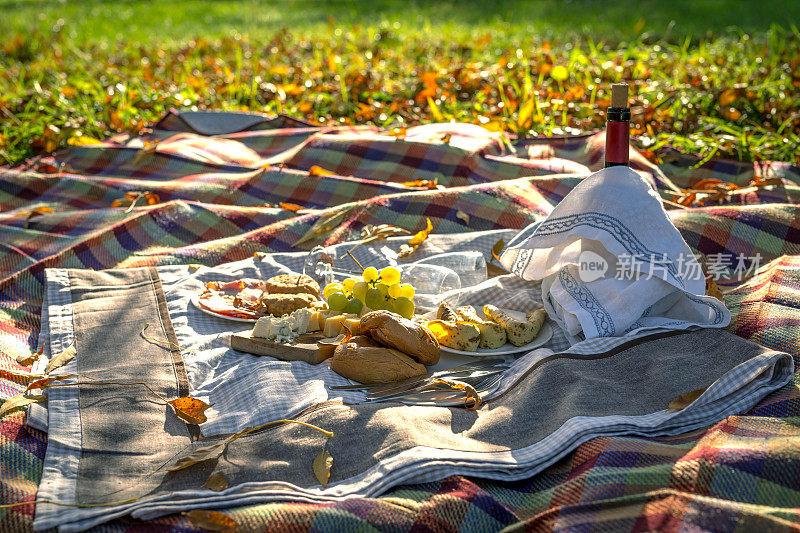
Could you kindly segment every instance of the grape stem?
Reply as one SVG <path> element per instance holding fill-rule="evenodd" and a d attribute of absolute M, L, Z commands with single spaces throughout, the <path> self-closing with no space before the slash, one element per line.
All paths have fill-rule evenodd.
<path fill-rule="evenodd" d="M 352 255 L 350 250 L 349 249 L 346 253 L 358 266 L 362 271 L 362 273 L 363 273 L 365 269 L 357 259 Z"/>

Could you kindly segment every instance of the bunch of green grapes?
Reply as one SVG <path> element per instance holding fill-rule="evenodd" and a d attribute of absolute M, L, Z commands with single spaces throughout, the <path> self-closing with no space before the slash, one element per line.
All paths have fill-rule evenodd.
<path fill-rule="evenodd" d="M 323 293 L 328 302 L 328 306 L 331 311 L 359 314 L 364 306 L 374 310 L 386 310 L 395 312 L 406 318 L 411 318 L 416 310 L 413 300 L 415 293 L 413 286 L 407 283 L 400 283 L 400 271 L 394 267 L 386 267 L 379 271 L 373 267 L 368 267 L 363 272 L 361 281 L 355 278 L 348 278 L 339 283 L 331 283 L 324 288 Z"/>

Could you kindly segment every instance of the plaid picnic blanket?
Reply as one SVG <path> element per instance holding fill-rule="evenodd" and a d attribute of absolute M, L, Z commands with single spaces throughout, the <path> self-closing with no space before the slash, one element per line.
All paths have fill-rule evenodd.
<path fill-rule="evenodd" d="M 353 240 L 369 224 L 388 223 L 416 232 L 430 219 L 436 233 L 450 234 L 495 229 L 520 229 L 547 214 L 577 182 L 602 165 L 603 134 L 559 138 L 511 140 L 470 125 L 431 125 L 386 132 L 371 127 L 319 128 L 286 117 L 266 118 L 257 115 L 171 112 L 142 137 L 117 136 L 100 144 L 79 146 L 0 172 L 0 369 L 24 370 L 15 359 L 36 349 L 46 267 L 99 269 L 172 264 L 215 265 L 252 256 L 256 252 L 287 251 L 314 227 L 314 239 L 298 248 Z M 502 483 L 454 476 L 439 482 L 395 488 L 382 497 L 316 505 L 302 503 L 249 506 L 225 511 L 245 528 L 295 531 L 369 529 L 385 531 L 518 530 L 757 530 L 796 529 L 800 516 L 800 435 L 796 422 L 800 407 L 800 380 L 796 376 L 787 386 L 763 400 L 745 416 L 732 416 L 704 430 L 665 438 L 617 437 L 593 439 L 541 474 L 524 481 Z M 670 211 L 671 218 L 692 249 L 728 265 L 719 282 L 732 315 L 731 331 L 769 347 L 800 356 L 800 216 L 800 167 L 774 162 L 697 161 L 676 153 L 657 166 L 632 152 L 632 167 L 650 178 L 665 200 L 709 177 L 740 185 L 771 179 L 778 186 L 758 187 L 713 206 Z M 3 503 L 34 501 L 48 436 L 25 426 L 25 413 L 17 412 L 0 419 L 0 491 Z M 98 531 L 193 531 L 187 517 L 173 515 L 146 523 L 123 518 L 100 527 Z M 1 531 L 30 530 L 33 504 L 0 510 Z M 9 398 L 24 390 L 23 384 L 0 371 L 0 398 Z M 736 257 L 748 257 L 747 269 L 736 272 Z"/>

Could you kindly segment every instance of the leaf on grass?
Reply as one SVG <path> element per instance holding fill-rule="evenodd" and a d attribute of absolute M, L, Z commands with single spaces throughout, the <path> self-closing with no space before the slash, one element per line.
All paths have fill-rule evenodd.
<path fill-rule="evenodd" d="M 678 397 L 670 402 L 667 409 L 678 411 L 683 409 L 699 398 L 707 389 L 707 387 L 705 388 L 699 389 L 679 395 Z"/>
<path fill-rule="evenodd" d="M 534 109 L 535 103 L 533 99 L 528 99 L 522 106 L 519 111 L 517 121 L 518 126 L 523 129 L 530 129 L 532 122 L 532 116 Z"/>
<path fill-rule="evenodd" d="M 49 361 L 45 368 L 45 374 L 48 374 L 53 371 L 67 364 L 75 358 L 77 352 L 73 343 L 69 347 Z"/>
<path fill-rule="evenodd" d="M 78 135 L 68 139 L 67 144 L 71 146 L 82 146 L 102 144 L 102 142 L 94 138 L 88 136 L 82 135 Z"/>
<path fill-rule="evenodd" d="M 291 203 L 284 202 L 280 202 L 279 205 L 282 209 L 291 211 L 295 212 L 300 210 L 304 208 L 303 207 L 299 205 Z"/>
<path fill-rule="evenodd" d="M 203 413 L 212 406 L 199 399 L 187 396 L 175 399 L 168 402 L 174 409 L 177 416 L 183 420 L 190 424 L 201 424 L 207 421 L 207 416 Z"/>
<path fill-rule="evenodd" d="M 417 233 L 405 244 L 401 245 L 398 254 L 399 257 L 404 257 L 410 255 L 418 248 L 420 244 L 426 240 L 433 229 L 432 223 L 429 218 L 426 218 L 426 229 L 422 230 Z"/>
<path fill-rule="evenodd" d="M 469 225 L 470 219 L 469 215 L 466 213 L 460 210 L 458 210 L 455 217 L 461 220 L 467 225 Z"/>
<path fill-rule="evenodd" d="M 322 486 L 326 488 L 330 477 L 330 473 L 333 463 L 333 457 L 324 449 L 320 454 L 317 455 L 313 462 L 313 471 L 316 477 L 322 485 Z"/>
<path fill-rule="evenodd" d="M 738 95 L 738 90 L 730 88 L 723 91 L 722 92 L 719 97 L 719 102 L 720 106 L 726 106 L 730 104 L 735 101 Z"/>
<path fill-rule="evenodd" d="M 16 360 L 18 364 L 25 366 L 30 366 L 38 360 L 43 353 L 44 349 L 44 345 L 42 345 L 38 352 L 33 353 L 27 356 L 19 356 Z"/>
<path fill-rule="evenodd" d="M 210 475 L 206 481 L 205 486 L 208 489 L 217 492 L 223 491 L 229 487 L 229 483 L 225 476 L 221 473 L 217 472 Z"/>
<path fill-rule="evenodd" d="M 435 101 L 429 95 L 427 98 L 427 102 L 431 112 L 432 118 L 437 122 L 444 122 L 445 120 Z"/>
<path fill-rule="evenodd" d="M 335 173 L 327 170 L 317 165 L 312 165 L 309 170 L 309 176 L 328 176 L 335 175 Z"/>
<path fill-rule="evenodd" d="M 500 255 L 505 247 L 505 243 L 503 239 L 499 239 L 493 246 L 491 252 L 494 259 L 500 261 Z"/>
<path fill-rule="evenodd" d="M 191 522 L 193 526 L 215 532 L 235 532 L 238 528 L 238 523 L 227 515 L 216 511 L 198 510 L 195 510 L 184 513 Z"/>
<path fill-rule="evenodd" d="M 34 396 L 30 397 L 23 394 L 12 397 L 6 400 L 0 407 L 0 417 L 4 416 L 8 413 L 18 408 L 26 406 L 33 403 L 38 403 L 46 401 L 45 396 Z"/>
<path fill-rule="evenodd" d="M 218 458 L 224 451 L 227 446 L 230 439 L 226 439 L 211 446 L 203 447 L 197 449 L 190 454 L 178 460 L 167 470 L 171 472 L 178 471 L 199 463 Z"/>
<path fill-rule="evenodd" d="M 405 139 L 405 138 L 407 134 L 407 128 L 403 127 L 397 127 L 392 129 L 389 133 L 389 135 L 393 136 L 400 140 Z"/>

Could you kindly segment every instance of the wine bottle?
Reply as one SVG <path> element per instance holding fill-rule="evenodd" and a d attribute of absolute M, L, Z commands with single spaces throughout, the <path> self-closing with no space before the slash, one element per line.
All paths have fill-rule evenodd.
<path fill-rule="evenodd" d="M 605 167 L 629 165 L 629 143 L 631 110 L 628 106 L 628 84 L 612 84 L 611 106 L 607 110 L 607 117 L 605 151 Z"/>

